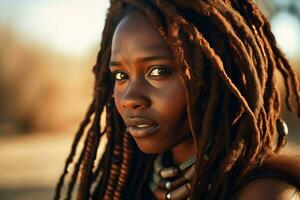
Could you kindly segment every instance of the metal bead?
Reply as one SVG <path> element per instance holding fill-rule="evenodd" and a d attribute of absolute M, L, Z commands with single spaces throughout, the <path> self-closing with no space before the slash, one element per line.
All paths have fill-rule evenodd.
<path fill-rule="evenodd" d="M 177 168 L 173 167 L 168 167 L 170 168 L 164 168 L 160 170 L 160 176 L 164 178 L 171 178 L 178 175 L 179 172 Z"/>
<path fill-rule="evenodd" d="M 166 181 L 168 182 L 167 184 L 165 183 L 163 187 L 164 188 L 170 191 L 171 190 L 173 190 L 178 187 L 182 185 L 188 181 L 184 176 L 181 176 L 177 178 L 176 179 L 171 181 Z"/>
<path fill-rule="evenodd" d="M 171 190 L 171 182 L 169 181 L 168 180 L 165 184 L 165 188 L 169 190 L 170 188 Z"/>
<path fill-rule="evenodd" d="M 187 183 L 168 193 L 167 192 L 166 198 L 169 199 L 186 199 L 190 194 L 190 186 L 189 184 L 191 183 Z"/>
<path fill-rule="evenodd" d="M 166 194 L 166 199 L 170 200 L 171 198 L 171 194 L 169 193 Z"/>
<path fill-rule="evenodd" d="M 288 127 L 286 123 L 281 119 L 277 119 L 276 123 L 277 131 L 279 136 L 284 136 L 288 135 Z"/>

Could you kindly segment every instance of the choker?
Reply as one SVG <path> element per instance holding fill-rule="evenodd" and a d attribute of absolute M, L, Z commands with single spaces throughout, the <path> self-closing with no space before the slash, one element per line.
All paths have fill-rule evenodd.
<path fill-rule="evenodd" d="M 163 160 L 164 155 L 159 155 L 154 162 L 154 169 L 152 178 L 149 184 L 150 189 L 155 197 L 158 199 L 165 199 L 170 200 L 185 199 L 190 196 L 191 188 L 191 182 L 194 174 L 195 168 L 195 163 L 197 156 L 195 155 L 192 156 L 178 166 L 172 166 L 164 167 Z"/>

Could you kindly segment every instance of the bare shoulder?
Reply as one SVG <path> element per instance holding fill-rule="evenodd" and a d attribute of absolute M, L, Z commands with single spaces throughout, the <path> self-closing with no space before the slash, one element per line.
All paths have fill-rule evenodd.
<path fill-rule="evenodd" d="M 285 181 L 277 178 L 270 177 L 266 177 L 266 178 L 255 179 L 251 181 L 240 190 L 237 200 L 252 200 L 254 199 L 257 200 L 300 200 L 300 193 L 299 188 L 296 188 L 296 186 L 292 185 Z"/>

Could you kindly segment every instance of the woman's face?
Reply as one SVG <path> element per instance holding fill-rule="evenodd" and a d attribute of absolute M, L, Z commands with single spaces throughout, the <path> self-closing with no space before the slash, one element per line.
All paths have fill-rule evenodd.
<path fill-rule="evenodd" d="M 113 36 L 110 65 L 110 69 L 115 79 L 114 92 L 114 98 L 116 107 L 137 144 L 141 151 L 148 153 L 161 153 L 187 140 L 192 139 L 187 121 L 187 115 L 185 93 L 184 85 L 176 68 L 174 58 L 170 48 L 147 18 L 143 14 L 137 13 L 130 13 L 121 20 L 116 29 Z"/>

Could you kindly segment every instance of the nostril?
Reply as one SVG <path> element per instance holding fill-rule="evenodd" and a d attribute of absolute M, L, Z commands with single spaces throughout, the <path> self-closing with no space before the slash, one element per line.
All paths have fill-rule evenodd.
<path fill-rule="evenodd" d="M 127 97 L 122 99 L 124 100 L 121 100 L 122 107 L 126 108 L 127 109 L 142 109 L 147 108 L 150 104 L 150 99 L 146 96 L 137 96 L 133 95 L 135 96 L 125 96 Z"/>
<path fill-rule="evenodd" d="M 149 106 L 149 103 L 145 101 L 144 102 L 140 102 L 132 101 L 131 102 L 127 101 L 125 102 L 121 105 L 125 108 L 130 109 L 143 109 Z"/>
<path fill-rule="evenodd" d="M 133 109 L 142 109 L 146 107 L 145 105 L 135 105 L 134 104 Z"/>

